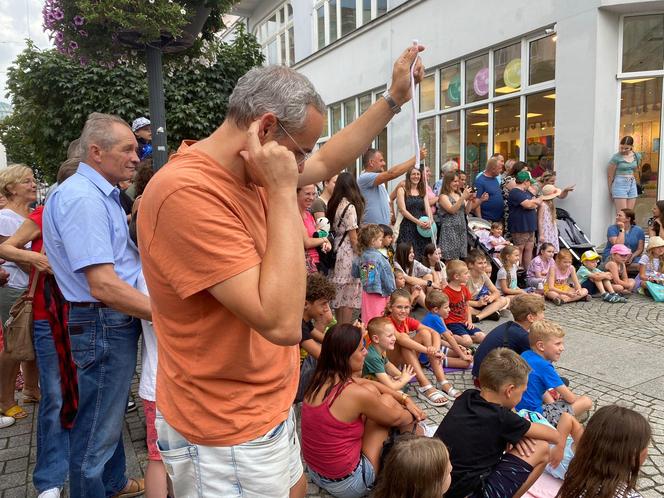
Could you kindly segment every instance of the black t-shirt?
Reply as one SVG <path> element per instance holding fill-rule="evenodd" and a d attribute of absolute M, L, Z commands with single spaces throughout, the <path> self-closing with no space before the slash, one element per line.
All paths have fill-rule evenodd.
<path fill-rule="evenodd" d="M 313 324 L 312 323 L 308 321 L 302 320 L 302 337 L 300 343 L 300 344 L 305 341 L 310 339 L 311 341 L 312 337 L 311 333 L 314 328 Z"/>
<path fill-rule="evenodd" d="M 453 468 L 451 487 L 445 495 L 446 498 L 462 498 L 479 488 L 482 476 L 488 474 L 501 458 L 508 443 L 514 444 L 521 440 L 530 427 L 530 422 L 505 407 L 489 402 L 482 398 L 478 390 L 472 389 L 465 391 L 454 403 L 436 431 L 435 436 L 441 439 L 447 446 Z"/>
<path fill-rule="evenodd" d="M 519 355 L 523 352 L 530 349 L 528 333 L 522 326 L 515 322 L 509 321 L 494 328 L 484 339 L 477 350 L 474 355 L 473 362 L 472 374 L 475 378 L 479 377 L 479 372 L 480 366 L 484 358 L 493 350 L 500 347 L 506 347 L 514 351 Z"/>

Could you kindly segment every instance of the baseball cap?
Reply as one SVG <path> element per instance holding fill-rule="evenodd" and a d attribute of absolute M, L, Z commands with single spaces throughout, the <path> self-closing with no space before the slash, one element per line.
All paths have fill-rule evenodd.
<path fill-rule="evenodd" d="M 534 182 L 532 181 L 534 181 L 529 171 L 528 171 L 523 170 L 516 174 L 516 179 L 518 183 L 522 183 L 526 181 Z"/>
<path fill-rule="evenodd" d="M 630 248 L 623 244 L 616 244 L 611 247 L 610 254 L 617 254 L 625 256 L 629 256 L 632 252 Z"/>
<path fill-rule="evenodd" d="M 145 117 L 139 117 L 134 120 L 131 128 L 134 133 L 140 129 L 147 126 L 150 126 L 151 123 L 150 120 Z"/>
<path fill-rule="evenodd" d="M 581 258 L 581 262 L 589 261 L 597 259 L 601 259 L 601 256 L 593 250 L 587 250 L 582 254 Z"/>

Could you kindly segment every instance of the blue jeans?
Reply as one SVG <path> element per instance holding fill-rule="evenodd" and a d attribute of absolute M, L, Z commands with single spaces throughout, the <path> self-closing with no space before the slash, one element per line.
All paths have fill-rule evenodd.
<path fill-rule="evenodd" d="M 140 320 L 109 308 L 93 308 L 71 307 L 68 324 L 73 360 L 77 367 L 79 396 L 78 412 L 70 436 L 70 494 L 72 498 L 102 498 L 111 496 L 121 490 L 127 484 L 125 455 L 122 439 L 122 432 L 130 385 L 135 370 L 138 339 L 140 335 Z"/>
<path fill-rule="evenodd" d="M 60 374 L 57 353 L 48 320 L 35 320 L 33 325 L 34 333 L 34 346 L 39 372 L 39 381 L 41 393 L 41 400 L 39 404 L 37 432 L 37 459 L 33 477 L 33 482 L 38 493 L 51 488 L 63 488 L 69 469 L 69 430 L 62 428 L 59 416 L 63 401 L 60 383 Z"/>

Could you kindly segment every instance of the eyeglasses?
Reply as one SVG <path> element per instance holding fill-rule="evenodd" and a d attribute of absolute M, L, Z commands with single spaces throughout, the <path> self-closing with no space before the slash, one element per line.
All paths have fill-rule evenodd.
<path fill-rule="evenodd" d="M 305 152 L 295 139 L 294 139 L 281 123 L 280 121 L 276 121 L 282 130 L 290 139 L 296 147 L 297 147 L 302 158 L 297 162 L 298 166 L 303 163 L 311 157 L 312 153 Z"/>

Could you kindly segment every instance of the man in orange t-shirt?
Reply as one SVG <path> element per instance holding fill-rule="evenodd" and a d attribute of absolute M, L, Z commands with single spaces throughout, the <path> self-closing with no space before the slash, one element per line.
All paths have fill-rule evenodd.
<path fill-rule="evenodd" d="M 423 47 L 411 47 L 395 63 L 390 90 L 353 123 L 332 138 L 316 154 L 310 155 L 323 129 L 325 105 L 307 78 L 284 66 L 255 67 L 242 77 L 231 95 L 226 119 L 212 135 L 197 143 L 185 143 L 146 188 L 138 214 L 138 241 L 153 308 L 153 318 L 158 341 L 157 410 L 156 424 L 162 456 L 178 496 L 304 496 L 306 489 L 292 408 L 299 376 L 298 345 L 301 338 L 301 317 L 305 296 L 306 275 L 300 213 L 296 201 L 296 187 L 310 184 L 332 176 L 359 157 L 410 96 L 409 70 L 417 59 L 416 76 L 419 81 L 424 71 L 417 55 Z"/>

